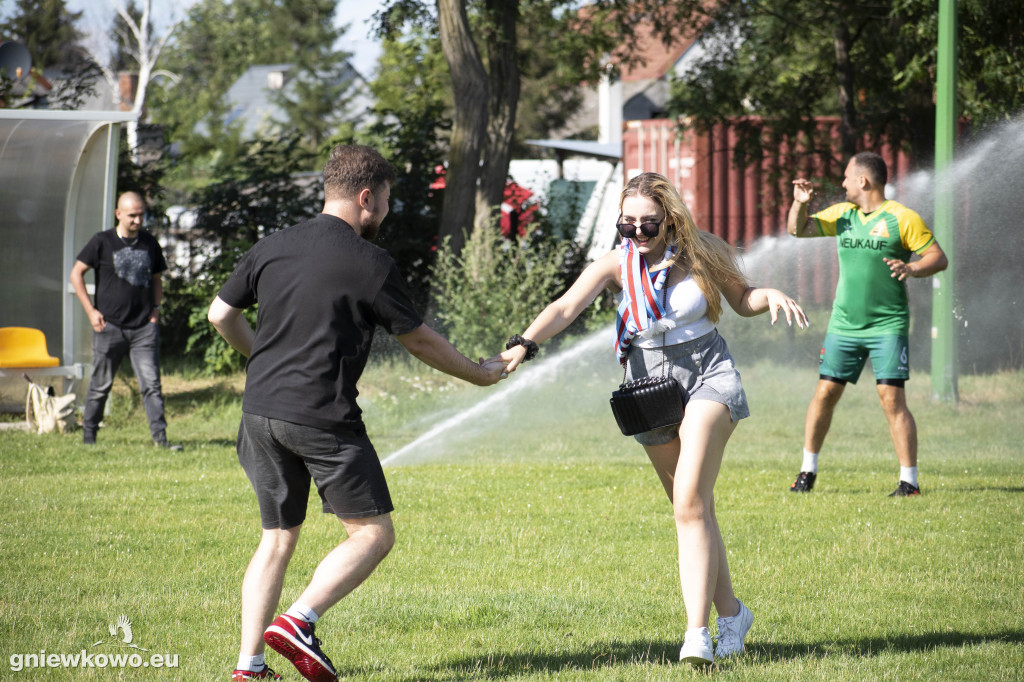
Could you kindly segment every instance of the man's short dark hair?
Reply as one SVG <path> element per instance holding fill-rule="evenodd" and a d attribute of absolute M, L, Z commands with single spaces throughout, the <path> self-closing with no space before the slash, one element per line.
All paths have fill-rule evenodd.
<path fill-rule="evenodd" d="M 333 148 L 323 171 L 325 195 L 328 200 L 354 196 L 367 187 L 375 192 L 386 183 L 392 184 L 396 177 L 395 170 L 381 154 L 371 147 L 355 145 L 339 145 Z"/>
<path fill-rule="evenodd" d="M 858 168 L 864 171 L 870 180 L 872 184 L 880 188 L 884 188 L 888 179 L 887 166 L 883 158 L 878 154 L 871 152 L 860 152 L 853 156 L 853 160 Z"/>

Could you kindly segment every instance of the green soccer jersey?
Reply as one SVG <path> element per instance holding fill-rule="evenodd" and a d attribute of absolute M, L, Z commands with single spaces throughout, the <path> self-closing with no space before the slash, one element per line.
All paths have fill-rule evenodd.
<path fill-rule="evenodd" d="M 883 257 L 893 258 L 908 262 L 912 253 L 922 254 L 934 241 L 934 237 L 918 214 L 895 201 L 887 200 L 874 212 L 866 214 L 851 202 L 835 204 L 812 216 L 818 227 L 819 236 L 836 236 L 840 273 L 828 332 L 847 336 L 864 337 L 893 334 L 909 335 L 909 311 L 906 284 L 893 276 Z"/>

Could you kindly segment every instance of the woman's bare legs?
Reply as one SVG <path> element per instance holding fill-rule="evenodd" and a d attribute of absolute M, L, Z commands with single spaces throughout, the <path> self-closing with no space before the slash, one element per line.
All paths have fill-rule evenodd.
<path fill-rule="evenodd" d="M 738 604 L 732 589 L 725 547 L 715 515 L 713 490 L 720 468 L 726 444 L 735 426 L 726 405 L 712 401 L 695 400 L 688 403 L 678 439 L 660 446 L 644 446 L 672 503 L 677 530 L 680 575 L 688 628 L 708 627 L 712 602 L 721 618 L 737 614 Z"/>

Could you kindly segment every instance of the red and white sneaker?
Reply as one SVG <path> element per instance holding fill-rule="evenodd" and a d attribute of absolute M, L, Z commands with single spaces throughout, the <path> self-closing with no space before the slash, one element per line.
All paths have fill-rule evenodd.
<path fill-rule="evenodd" d="M 235 669 L 232 674 L 232 682 L 244 682 L 248 680 L 261 680 L 265 679 L 272 680 L 280 680 L 283 678 L 266 665 L 262 670 L 257 672 L 246 670 Z"/>
<path fill-rule="evenodd" d="M 320 642 L 314 633 L 314 625 L 283 613 L 276 618 L 264 634 L 263 638 L 267 645 L 286 658 L 293 664 L 303 677 L 311 682 L 337 682 L 337 675 L 332 663 L 320 647 Z"/>

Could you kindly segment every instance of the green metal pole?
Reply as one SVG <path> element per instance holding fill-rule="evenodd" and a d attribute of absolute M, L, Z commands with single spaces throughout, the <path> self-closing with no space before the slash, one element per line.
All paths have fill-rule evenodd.
<path fill-rule="evenodd" d="M 939 0 L 939 30 L 937 52 L 935 171 L 935 203 L 934 234 L 949 260 L 948 268 L 933 277 L 932 344 L 931 373 L 933 399 L 949 402 L 958 401 L 957 374 L 957 342 L 954 315 L 956 230 L 955 225 L 955 186 L 946 172 L 953 160 L 957 126 L 956 94 L 957 34 L 956 0 Z"/>

